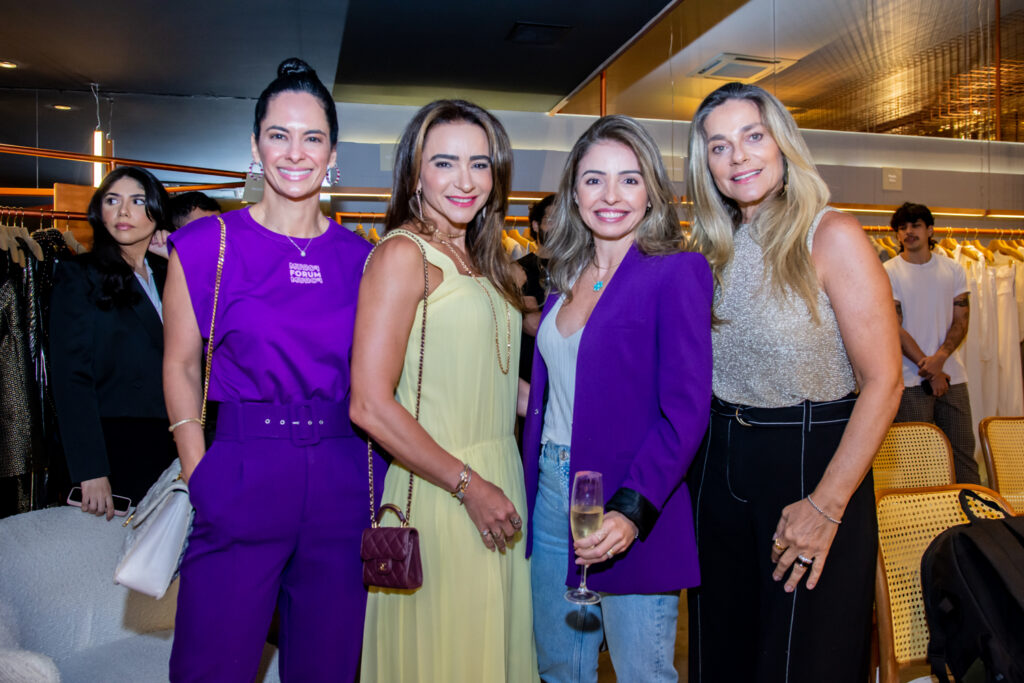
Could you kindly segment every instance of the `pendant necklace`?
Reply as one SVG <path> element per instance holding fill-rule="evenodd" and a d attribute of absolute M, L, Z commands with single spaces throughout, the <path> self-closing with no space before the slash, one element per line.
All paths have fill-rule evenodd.
<path fill-rule="evenodd" d="M 315 236 L 308 239 L 305 247 L 300 247 L 288 234 L 283 235 L 292 243 L 299 252 L 302 258 L 306 256 L 306 252 Z"/>
<path fill-rule="evenodd" d="M 605 285 L 604 278 L 597 280 L 593 286 L 593 291 L 600 292 Z M 602 270 L 608 270 L 611 268 L 609 267 L 602 268 L 595 263 L 594 266 L 599 272 Z"/>

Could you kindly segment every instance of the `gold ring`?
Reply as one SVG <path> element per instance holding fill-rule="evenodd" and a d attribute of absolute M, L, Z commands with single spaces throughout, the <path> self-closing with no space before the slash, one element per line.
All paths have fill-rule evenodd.
<path fill-rule="evenodd" d="M 607 550 L 609 551 L 606 551 L 606 555 L 609 560 L 613 558 L 613 553 L 611 550 Z"/>
<path fill-rule="evenodd" d="M 781 544 L 778 538 L 774 538 L 773 543 L 774 547 L 780 552 L 784 552 L 787 547 Z"/>

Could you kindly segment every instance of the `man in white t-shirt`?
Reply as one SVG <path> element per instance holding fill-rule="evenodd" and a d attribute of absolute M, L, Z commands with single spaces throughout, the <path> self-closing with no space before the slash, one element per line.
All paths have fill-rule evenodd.
<path fill-rule="evenodd" d="M 903 356 L 904 394 L 894 422 L 918 421 L 936 424 L 948 437 L 953 449 L 957 483 L 980 483 L 978 464 L 974 457 L 975 443 L 965 369 L 958 355 L 953 354 L 966 336 L 969 318 L 969 297 L 965 272 L 961 266 L 943 254 L 932 252 L 934 219 L 928 207 L 907 202 L 894 213 L 891 222 L 901 246 L 899 256 L 884 263 L 890 280 L 901 325 L 900 336 Z"/>

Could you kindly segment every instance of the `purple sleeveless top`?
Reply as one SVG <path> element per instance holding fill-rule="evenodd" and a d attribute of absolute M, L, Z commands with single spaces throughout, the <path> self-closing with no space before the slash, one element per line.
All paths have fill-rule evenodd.
<path fill-rule="evenodd" d="M 227 227 L 226 250 L 218 305 L 209 396 L 210 401 L 287 403 L 313 400 L 342 401 L 348 398 L 350 383 L 349 365 L 359 282 L 371 244 L 332 221 L 324 234 L 311 240 L 295 239 L 294 245 L 289 239 L 262 226 L 252 218 L 248 208 L 222 214 Z M 209 333 L 219 242 L 220 226 L 216 217 L 204 217 L 171 234 L 170 243 L 182 263 L 194 312 L 203 338 Z"/>

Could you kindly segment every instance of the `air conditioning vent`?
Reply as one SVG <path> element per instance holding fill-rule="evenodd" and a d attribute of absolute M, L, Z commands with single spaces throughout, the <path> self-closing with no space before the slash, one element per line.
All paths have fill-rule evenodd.
<path fill-rule="evenodd" d="M 797 60 L 776 57 L 776 58 L 752 56 L 729 53 L 722 53 L 697 70 L 687 75 L 691 77 L 700 77 L 726 81 L 737 81 L 743 83 L 753 83 L 772 73 L 781 71 L 795 63 Z"/>

